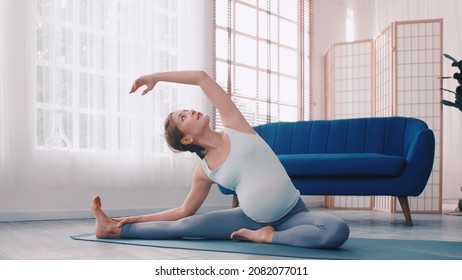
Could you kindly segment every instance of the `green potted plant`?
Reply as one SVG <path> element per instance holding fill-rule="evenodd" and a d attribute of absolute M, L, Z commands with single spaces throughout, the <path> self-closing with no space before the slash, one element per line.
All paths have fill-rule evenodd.
<path fill-rule="evenodd" d="M 459 61 L 447 54 L 444 54 L 444 58 L 445 57 L 452 61 L 451 67 L 456 67 L 459 69 L 452 76 L 446 77 L 442 77 L 442 79 L 452 79 L 452 78 L 457 80 L 459 84 L 455 91 L 442 88 L 443 91 L 454 93 L 455 97 L 455 101 L 454 102 L 442 99 L 442 104 L 447 106 L 454 107 L 462 111 L 462 60 Z M 458 206 L 455 210 L 445 214 L 454 215 L 462 215 L 462 199 L 459 199 Z"/>

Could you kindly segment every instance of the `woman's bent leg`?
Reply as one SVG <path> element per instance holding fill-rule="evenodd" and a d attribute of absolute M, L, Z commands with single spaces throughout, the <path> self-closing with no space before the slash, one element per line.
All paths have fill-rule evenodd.
<path fill-rule="evenodd" d="M 348 225 L 344 221 L 337 217 L 325 213 L 303 212 L 299 212 L 280 225 L 276 227 L 276 231 L 273 236 L 273 243 L 278 244 L 288 245 L 313 248 L 333 248 L 341 246 L 348 238 L 350 233 Z"/>
<path fill-rule="evenodd" d="M 175 221 L 161 221 L 127 224 L 123 226 L 121 233 L 121 238 L 154 239 L 166 239 L 189 238 L 226 239 L 230 239 L 231 233 L 242 228 L 259 229 L 262 225 L 252 220 L 246 216 L 240 208 L 231 209 L 216 211 L 195 215 Z"/>

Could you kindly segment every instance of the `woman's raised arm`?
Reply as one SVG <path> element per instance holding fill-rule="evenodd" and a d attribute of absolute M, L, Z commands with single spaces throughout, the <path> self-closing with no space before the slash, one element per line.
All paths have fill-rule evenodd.
<path fill-rule="evenodd" d="M 158 82 L 168 82 L 195 85 L 200 86 L 203 92 L 219 112 L 222 120 L 225 127 L 229 127 L 243 132 L 254 133 L 253 129 L 228 95 L 219 84 L 203 71 L 191 71 L 160 72 L 142 76 L 135 80 L 129 93 L 134 93 L 139 88 L 146 85 L 146 89 L 141 93 L 143 95 L 151 91 Z"/>

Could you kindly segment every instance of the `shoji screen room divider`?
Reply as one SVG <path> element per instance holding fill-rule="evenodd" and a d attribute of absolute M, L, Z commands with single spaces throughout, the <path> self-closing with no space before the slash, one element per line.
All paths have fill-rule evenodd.
<path fill-rule="evenodd" d="M 443 51 L 442 47 L 442 19 L 394 22 L 373 39 L 332 44 L 325 57 L 325 110 L 327 119 L 338 119 L 368 117 L 403 116 L 423 119 L 435 133 L 436 146 L 434 167 L 424 192 L 418 197 L 410 197 L 410 203 L 411 211 L 422 213 L 440 213 L 442 208 L 441 189 L 441 147 L 442 125 L 441 84 Z M 371 209 L 392 212 L 402 211 L 395 197 L 377 197 L 326 196 L 325 203 L 327 207 L 343 209 Z"/>

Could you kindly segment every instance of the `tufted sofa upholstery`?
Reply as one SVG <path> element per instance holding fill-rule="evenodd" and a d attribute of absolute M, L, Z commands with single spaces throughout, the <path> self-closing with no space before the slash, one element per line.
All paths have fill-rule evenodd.
<path fill-rule="evenodd" d="M 386 118 L 370 118 L 335 120 L 324 120 L 270 123 L 254 127 L 255 131 L 266 141 L 276 154 L 295 185 L 302 195 L 385 195 L 398 197 L 408 225 L 412 225 L 407 196 L 418 196 L 424 190 L 433 166 L 435 145 L 434 134 L 422 120 L 403 117 L 388 117 Z M 228 190 L 220 188 L 222 192 L 229 194 Z"/>

